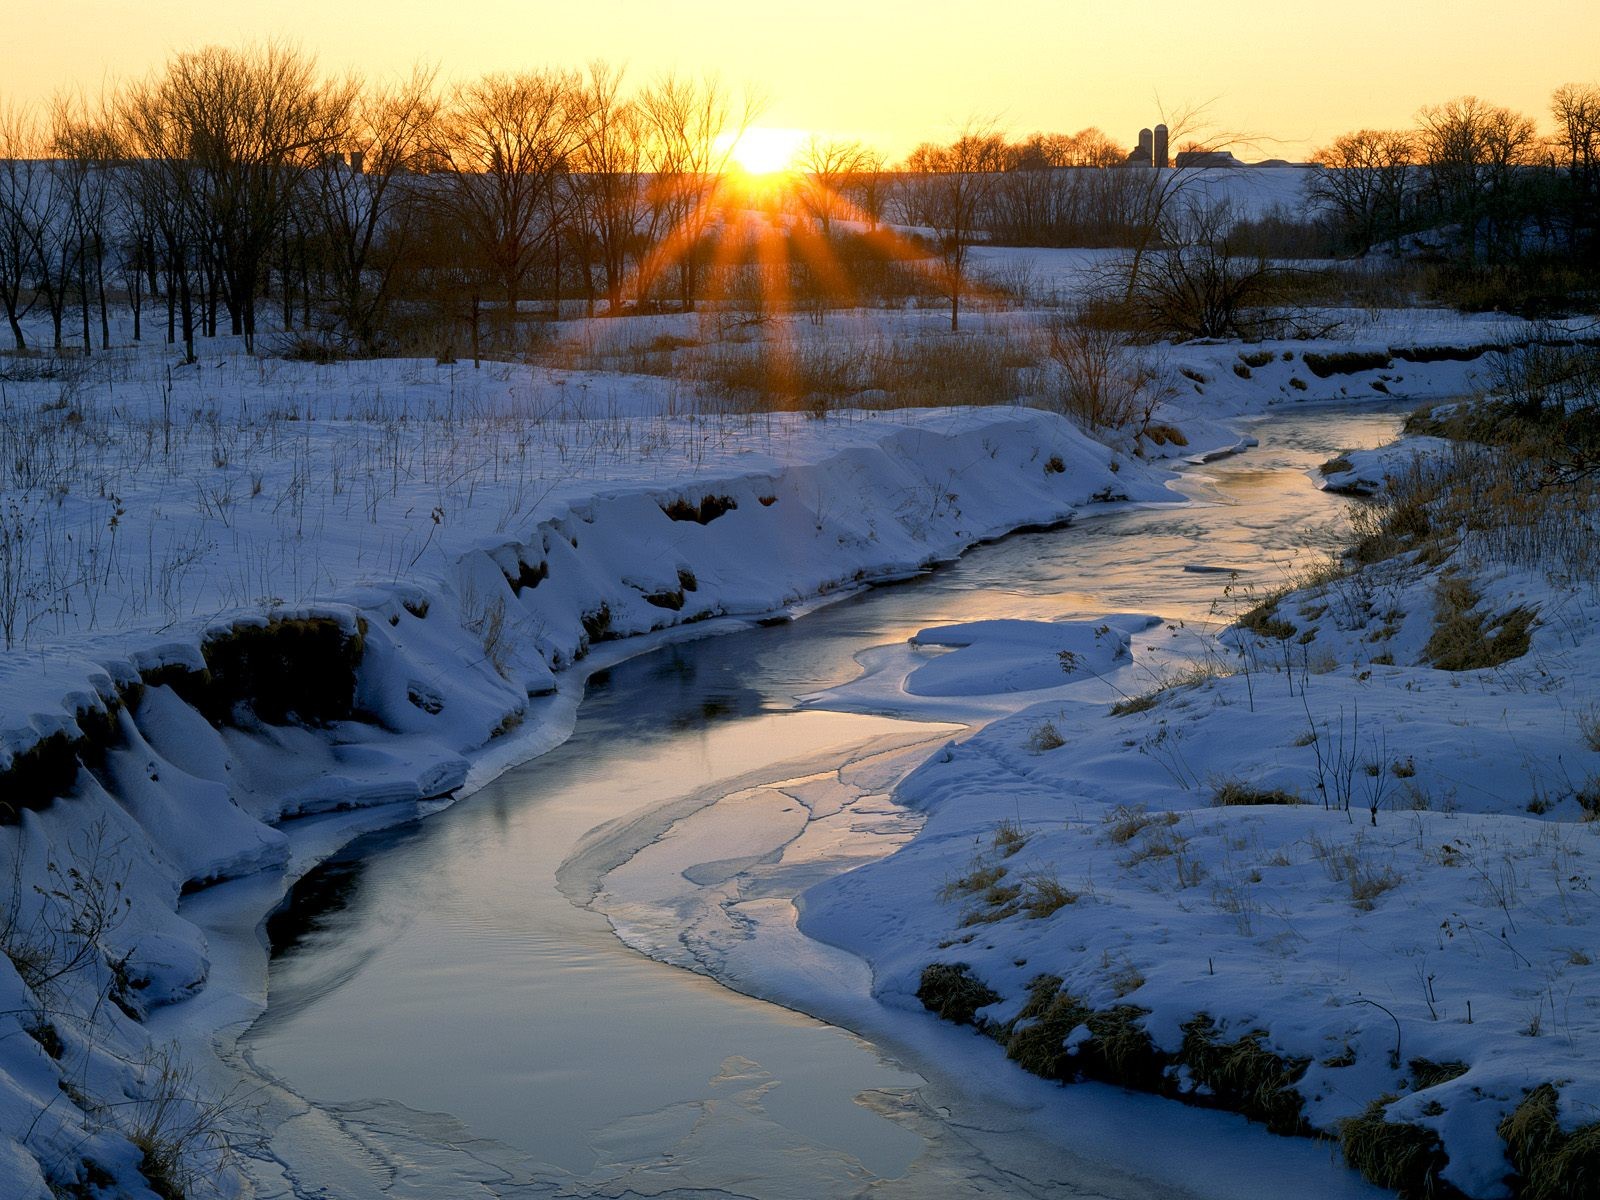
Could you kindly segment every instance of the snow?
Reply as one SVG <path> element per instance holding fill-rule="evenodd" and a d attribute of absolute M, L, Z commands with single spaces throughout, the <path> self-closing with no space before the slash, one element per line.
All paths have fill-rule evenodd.
<path fill-rule="evenodd" d="M 1579 797 L 1600 777 L 1600 751 L 1582 727 L 1598 666 L 1600 601 L 1589 585 L 1496 567 L 1467 543 L 1455 566 L 1473 571 L 1486 613 L 1527 605 L 1539 611 L 1529 654 L 1502 667 L 1449 673 L 1426 664 L 1423 650 L 1433 626 L 1432 574 L 1405 562 L 1311 586 L 1278 602 L 1303 635 L 1280 642 L 1233 629 L 1224 655 L 1118 716 L 1101 689 L 1071 683 L 929 759 L 899 784 L 895 800 L 926 816 L 918 836 L 892 856 L 816 885 L 803 896 L 801 930 L 867 959 L 881 1004 L 913 1014 L 924 966 L 959 961 L 1004 998 L 979 1015 L 1000 1024 L 1016 1016 L 1034 977 L 1051 974 L 1093 1009 L 1135 1004 L 1158 1048 L 1178 1052 L 1184 1022 L 1206 1013 L 1228 1039 L 1261 1028 L 1274 1052 L 1311 1063 L 1299 1086 L 1311 1125 L 1330 1133 L 1380 1095 L 1399 1095 L 1386 1116 L 1437 1131 L 1450 1160 L 1443 1177 L 1471 1196 L 1506 1196 L 1507 1165 L 1496 1126 L 1536 1083 L 1561 1081 L 1563 1122 L 1574 1128 L 1600 1115 L 1600 1081 L 1573 1066 L 1594 1056 L 1600 1025 L 1590 977 L 1600 913 L 1592 891 L 1597 830 Z M 1074 899 L 1037 918 L 948 885 L 981 868 L 1003 868 L 1007 881 L 1049 880 Z M 886 684 L 872 677 L 811 701 L 855 708 L 863 690 L 882 706 Z M 1466 1064 L 1458 1078 L 1419 1088 L 1413 1060 Z M 987 690 L 971 672 L 962 681 L 969 694 L 1008 692 L 1013 668 L 997 656 Z M 917 713 L 916 671 L 903 680 L 895 712 Z M 1246 789 L 1264 802 L 1217 806 L 1228 789 Z M 1048 623 L 1035 630 L 1042 647 L 1056 634 Z"/>
<path fill-rule="evenodd" d="M 1060 684 L 1064 680 L 1098 676 L 1129 655 L 1131 633 L 1159 622 L 1159 617 L 1123 617 L 1096 623 L 1072 622 L 1046 623 L 1015 620 L 991 620 L 924 629 L 909 640 L 914 647 L 944 647 L 950 650 L 913 671 L 903 684 L 910 694 L 920 696 L 952 696 L 1040 690 Z"/>
<path fill-rule="evenodd" d="M 919 570 L 1017 526 L 1063 521 L 1105 499 L 1171 503 L 1160 464 L 1093 440 L 1063 416 L 1022 407 L 740 416 L 689 406 L 662 379 L 489 364 L 484 370 L 416 361 L 313 366 L 206 351 L 200 364 L 176 368 L 157 352 L 112 352 L 71 377 L 8 383 L 1 403 L 41 456 L 5 492 L 9 528 L 29 551 L 10 560 L 9 650 L 0 659 L 0 770 L 56 732 L 79 738 L 91 715 L 111 714 L 121 739 L 68 796 L 0 831 L 16 874 L 8 948 L 61 960 L 85 905 L 110 909 L 90 959 L 31 987 L 0 954 L 0 1165 L 20 1196 L 44 1195 L 41 1170 L 87 1180 L 88 1160 L 132 1195 L 138 1158 L 129 1121 L 92 1119 L 89 1096 L 125 1095 L 135 1116 L 163 1096 L 162 1038 L 177 1038 L 177 1066 L 204 1069 L 209 1038 L 234 1034 L 264 1003 L 264 962 L 255 927 L 296 878 L 358 831 L 418 816 L 566 736 L 586 670 L 644 643 L 778 612 Z M 1586 1007 L 1566 989 L 1587 927 L 1586 828 L 1529 820 L 1504 797 L 1562 789 L 1549 763 L 1586 771 L 1563 696 L 1527 674 L 1442 684 L 1425 667 L 1375 667 L 1353 628 L 1314 647 L 1343 663 L 1318 674 L 1234 675 L 1120 721 L 1103 712 L 1152 618 L 1113 613 L 1096 622 L 991 622 L 927 630 L 873 662 L 858 689 L 822 702 L 871 707 L 892 691 L 898 712 L 989 727 L 933 757 L 887 798 L 806 809 L 759 791 L 634 866 L 653 883 L 635 895 L 611 879 L 617 905 L 655 903 L 661 877 L 712 890 L 756 866 L 775 822 L 826 857 L 848 819 L 866 819 L 904 849 L 806 892 L 801 932 L 865 957 L 876 1004 L 914 1010 L 915 976 L 953 933 L 961 912 L 933 895 L 1005 815 L 1030 835 L 1014 866 L 1056 871 L 1085 898 L 1046 919 L 994 926 L 960 954 L 1014 1005 L 1026 977 L 1047 968 L 1099 998 L 1115 965 L 1131 962 L 1160 1041 L 1201 1004 L 1234 1027 L 1270 1022 L 1274 1044 L 1316 1056 L 1347 1040 L 1360 1051 L 1345 1075 L 1317 1074 L 1313 1119 L 1326 1125 L 1395 1080 L 1380 1052 L 1387 1034 L 1355 996 L 1382 995 L 1405 1023 L 1408 1053 L 1468 1059 L 1473 1071 L 1437 1092 L 1453 1182 L 1493 1195 L 1498 1145 L 1482 1133 L 1525 1081 L 1555 1077 L 1592 1032 Z M 1304 352 L 1501 341 L 1504 325 L 1439 317 L 1363 317 L 1345 341 L 1167 348 L 1180 388 L 1164 414 L 1189 440 L 1151 452 L 1200 455 L 1246 443 L 1238 425 L 1274 404 L 1391 393 L 1450 398 L 1473 387 L 1481 361 L 1405 362 L 1323 378 L 1305 368 Z M 168 673 L 205 671 L 209 641 L 294 620 L 327 621 L 364 645 L 352 718 L 317 727 L 264 724 L 243 710 L 219 729 L 184 699 Z M 1325 732 L 1361 711 L 1361 744 L 1380 729 L 1439 803 L 1424 813 L 1384 807 L 1374 830 L 1313 804 L 1269 813 L 1207 809 L 1204 785 L 1222 773 L 1307 790 L 1306 709 Z M 1207 883 L 1183 887 L 1155 866 L 1125 867 L 1105 840 L 1103 813 L 1136 802 L 1167 811 Z M 1358 912 L 1307 849 L 1313 839 L 1390 866 L 1403 881 Z M 1563 626 L 1538 633 L 1551 675 L 1583 678 L 1590 611 L 1574 599 Z M 177 904 L 184 891 L 239 877 L 248 882 L 215 945 Z M 770 959 L 727 967 L 751 990 L 786 994 Z M 196 1169 L 224 1193 L 235 1185 L 217 1146 L 192 1146 Z M 58 1062 L 28 1030 L 43 1011 L 65 1045 Z M 1434 974 L 1438 1022 L 1420 1016 L 1419 963 Z M 1515 1036 L 1536 1004 L 1557 1005 L 1541 1038 Z M 1501 935 L 1495 914 L 1512 880 L 1520 927 Z M 1048 718 L 1067 746 L 1035 754 L 1028 738 Z M 865 988 L 860 968 L 838 961 L 840 986 Z M 1394 645 L 1413 651 L 1422 629 L 1405 625 Z M 1240 913 L 1218 911 L 1221 887 L 1239 895 Z M 914 840 L 901 805 L 927 815 Z M 713 859 L 689 845 L 708 838 L 725 848 Z M 1600 1103 L 1584 1083 L 1565 1103 Z"/>

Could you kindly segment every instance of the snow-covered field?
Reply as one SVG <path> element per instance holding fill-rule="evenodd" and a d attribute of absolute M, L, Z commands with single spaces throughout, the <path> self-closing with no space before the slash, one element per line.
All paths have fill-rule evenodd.
<path fill-rule="evenodd" d="M 7 887 L 0 962 L 0 1174 L 17 1197 L 46 1197 L 63 1180 L 138 1193 L 137 1170 L 229 1191 L 223 1131 L 248 1117 L 193 1088 L 192 1058 L 260 1008 L 261 966 L 236 946 L 211 947 L 175 909 L 182 891 L 244 874 L 270 879 L 256 921 L 292 881 L 357 829 L 417 815 L 563 738 L 582 685 L 574 665 L 602 641 L 731 617 L 759 616 L 912 572 L 1017 526 L 1059 521 L 1098 502 L 1168 500 L 1163 469 L 1048 412 L 1015 406 L 806 416 L 712 412 L 659 378 L 422 361 L 311 366 L 205 351 L 181 369 L 156 350 L 100 355 L 60 377 L 5 381 L 1 394 L 0 793 Z M 1155 1048 L 1173 1052 L 1183 1023 L 1204 1011 L 1229 1041 L 1258 1028 L 1280 1057 L 1307 1058 L 1305 1119 L 1322 1128 L 1418 1075 L 1411 1059 L 1467 1062 L 1469 1073 L 1405 1097 L 1390 1116 L 1440 1129 L 1451 1158 L 1447 1179 L 1490 1196 L 1504 1167 L 1492 1126 L 1524 1085 L 1569 1078 L 1585 1034 L 1586 827 L 1565 782 L 1593 770 L 1578 734 L 1591 598 L 1508 577 L 1493 599 L 1536 603 L 1535 653 L 1504 672 L 1458 676 L 1415 664 L 1429 609 L 1417 582 L 1346 618 L 1338 609 L 1276 669 L 1277 644 L 1238 651 L 1252 669 L 1163 695 L 1150 709 L 1115 719 L 1074 692 L 990 727 L 924 766 L 899 791 L 929 819 L 898 855 L 807 894 L 805 931 L 865 955 L 882 1003 L 910 1007 L 928 963 L 962 961 L 998 995 L 982 1015 L 1008 1023 L 1042 974 L 1092 1008 L 1137 1004 Z M 1279 402 L 1386 395 L 1448 397 L 1472 390 L 1481 360 L 1410 361 L 1397 348 L 1504 340 L 1500 322 L 1368 313 L 1346 342 L 1180 347 L 1163 355 L 1181 385 L 1164 414 L 1198 454 L 1242 444 L 1230 423 Z M 994 625 L 928 632 L 923 642 L 953 648 L 902 681 L 906 704 L 1035 687 L 1069 661 L 1090 679 L 1130 651 L 1145 623 L 1121 618 L 1081 628 Z M 1303 793 L 1302 807 L 1209 808 L 1214 788 L 1229 780 Z M 1360 634 L 1392 608 L 1405 616 L 1380 666 Z M 1582 1083 L 1561 1094 L 1569 1125 L 1597 1098 Z M 1026 907 L 1047 886 L 1063 905 L 1035 917 Z M 1529 795 L 1553 800 L 1540 820 L 1524 811 Z"/>

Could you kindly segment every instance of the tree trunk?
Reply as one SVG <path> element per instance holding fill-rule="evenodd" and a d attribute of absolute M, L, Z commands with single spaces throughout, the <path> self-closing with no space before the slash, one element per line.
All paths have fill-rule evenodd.
<path fill-rule="evenodd" d="M 181 310 L 182 334 L 185 351 L 185 361 L 191 363 L 196 359 L 194 344 L 194 303 L 191 285 L 187 270 L 179 272 L 179 306 Z"/>
<path fill-rule="evenodd" d="M 110 349 L 108 308 L 105 281 L 104 258 L 104 241 L 97 233 L 95 240 L 95 268 L 100 322 L 103 350 Z"/>

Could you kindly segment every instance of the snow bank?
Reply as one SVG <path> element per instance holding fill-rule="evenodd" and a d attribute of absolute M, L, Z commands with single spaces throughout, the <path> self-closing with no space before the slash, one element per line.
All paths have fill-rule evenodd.
<path fill-rule="evenodd" d="M 154 1009 L 191 998 L 207 987 L 211 949 L 176 909 L 183 891 L 258 871 L 278 873 L 266 904 L 313 862 L 294 850 L 295 818 L 378 805 L 399 821 L 463 787 L 475 759 L 502 767 L 558 738 L 573 699 L 557 696 L 566 670 L 601 642 L 721 617 L 772 613 L 803 600 L 909 574 L 1019 525 L 1061 522 L 1116 480 L 1120 495 L 1165 499 L 1158 474 L 1131 463 L 1113 478 L 1107 451 L 1060 417 L 1026 409 L 997 408 L 818 422 L 778 417 L 742 434 L 723 430 L 716 454 L 642 462 L 631 479 L 614 463 L 598 478 L 564 481 L 517 530 L 494 531 L 498 508 L 486 505 L 481 528 L 459 523 L 412 560 L 415 569 L 388 583 L 334 574 L 328 564 L 355 567 L 351 532 L 334 522 L 306 546 L 337 586 L 333 598 L 208 614 L 107 634 L 92 630 L 7 655 L 0 681 L 0 768 L 12 784 L 1 838 L 15 861 L 15 905 L 1 958 L 0 1153 L 24 1165 L 8 1177 L 86 1184 L 99 1178 L 138 1195 L 137 1164 L 162 1151 L 135 1115 L 177 1111 L 205 1127 L 206 1101 L 186 1091 L 184 1061 L 156 1051 L 142 1022 Z M 221 1162 L 222 1145 L 197 1134 L 185 1145 L 187 1169 L 205 1173 Z M 618 422 L 630 442 L 663 422 Z M 30 763 L 70 770 L 59 790 Z M 95 1107 L 112 1094 L 134 1098 L 111 1116 Z"/>

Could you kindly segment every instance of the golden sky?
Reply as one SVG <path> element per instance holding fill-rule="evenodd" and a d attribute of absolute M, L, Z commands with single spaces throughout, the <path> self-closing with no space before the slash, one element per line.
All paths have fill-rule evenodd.
<path fill-rule="evenodd" d="M 795 4 L 714 0 L 276 0 L 260 4 L 224 0 L 10 0 L 0 36 L 0 103 L 36 102 L 62 87 L 98 88 L 102 80 L 140 76 L 176 50 L 277 37 L 293 40 L 332 71 L 399 72 L 420 58 L 438 65 L 444 78 L 548 66 L 578 67 L 599 56 L 623 66 L 636 84 L 667 70 L 714 72 L 729 85 L 755 87 L 767 100 L 760 124 L 861 139 L 897 156 L 920 140 L 944 137 L 970 117 L 990 117 L 1015 134 L 1097 125 L 1131 146 L 1139 127 L 1156 123 L 1161 113 L 1208 102 L 1209 131 L 1253 135 L 1254 147 L 1233 143 L 1242 158 L 1298 157 L 1346 129 L 1407 125 L 1419 106 L 1469 92 L 1528 113 L 1545 125 L 1549 92 L 1562 82 L 1600 82 L 1600 0 L 1218 0 L 1151 0 L 1139 5 L 1108 0 L 804 0 Z"/>

